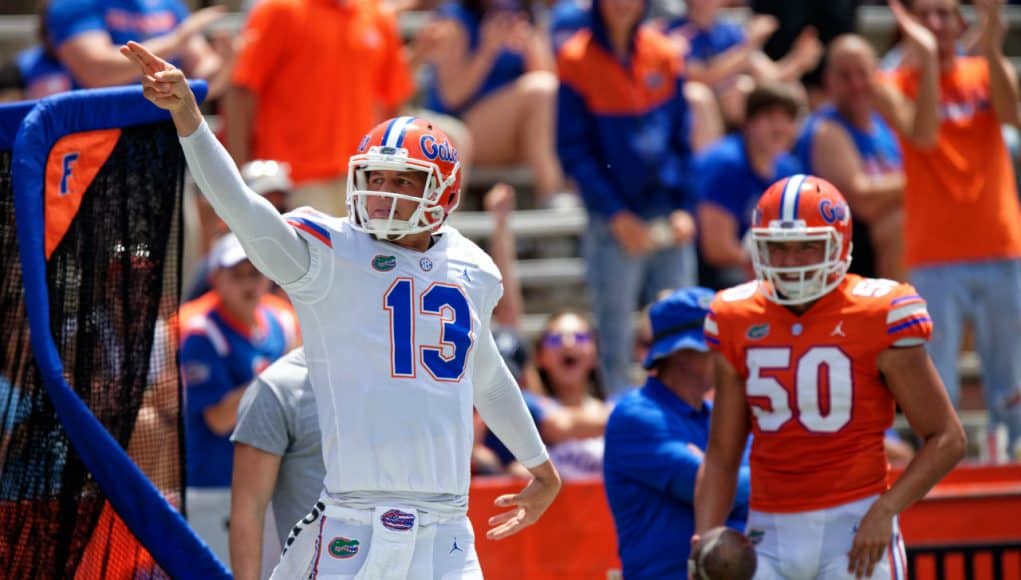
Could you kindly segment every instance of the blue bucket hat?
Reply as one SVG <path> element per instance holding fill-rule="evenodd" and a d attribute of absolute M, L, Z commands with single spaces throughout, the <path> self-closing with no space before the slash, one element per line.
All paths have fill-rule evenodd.
<path fill-rule="evenodd" d="M 688 349 L 704 352 L 709 350 L 704 338 L 703 329 L 704 320 L 709 312 L 709 306 L 716 293 L 708 288 L 694 286 L 681 289 L 652 305 L 649 312 L 652 331 L 652 344 L 643 365 L 648 370 L 659 360 L 681 349 Z"/>

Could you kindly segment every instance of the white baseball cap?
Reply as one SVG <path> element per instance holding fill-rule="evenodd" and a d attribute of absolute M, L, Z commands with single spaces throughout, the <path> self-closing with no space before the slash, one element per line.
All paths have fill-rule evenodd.
<path fill-rule="evenodd" d="M 245 252 L 237 237 L 232 233 L 228 233 L 216 241 L 211 250 L 208 257 L 210 270 L 215 270 L 221 268 L 229 268 L 234 266 L 247 259 Z"/>
<path fill-rule="evenodd" d="M 241 176 L 250 189 L 261 196 L 273 192 L 289 193 L 293 188 L 293 183 L 290 178 L 290 168 L 287 163 L 270 160 L 256 160 L 244 164 L 241 169 Z"/>

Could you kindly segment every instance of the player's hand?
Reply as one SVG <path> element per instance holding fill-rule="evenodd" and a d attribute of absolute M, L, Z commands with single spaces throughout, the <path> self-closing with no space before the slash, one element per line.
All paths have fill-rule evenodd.
<path fill-rule="evenodd" d="M 894 514 L 884 508 L 881 500 L 874 503 L 859 523 L 848 556 L 849 563 L 848 572 L 855 574 L 856 578 L 870 577 L 876 565 L 883 557 L 892 537 L 893 523 Z"/>
<path fill-rule="evenodd" d="M 650 252 L 654 249 L 654 244 L 647 224 L 640 218 L 628 211 L 624 210 L 617 213 L 610 219 L 610 228 L 618 243 L 630 254 L 634 256 L 641 256 Z"/>
<path fill-rule="evenodd" d="M 937 49 L 937 41 L 934 35 L 912 14 L 906 9 L 900 0 L 888 0 L 889 6 L 908 45 L 927 54 L 935 54 Z"/>
<path fill-rule="evenodd" d="M 693 576 L 691 567 L 693 562 L 691 555 L 697 554 L 697 549 L 700 542 L 700 536 L 697 534 L 693 534 L 690 541 L 689 560 L 689 564 L 688 573 L 686 577 L 690 580 L 693 580 Z"/>
<path fill-rule="evenodd" d="M 143 93 L 145 97 L 158 107 L 173 112 L 180 110 L 185 107 L 196 104 L 194 96 L 182 71 L 173 66 L 164 60 L 154 55 L 141 45 L 133 41 L 120 47 L 120 52 L 138 65 L 142 78 Z"/>
<path fill-rule="evenodd" d="M 488 521 L 490 528 L 487 533 L 487 539 L 498 540 L 510 536 L 535 523 L 553 502 L 561 487 L 561 479 L 552 463 L 548 461 L 537 467 L 529 470 L 534 477 L 522 491 L 516 494 L 506 494 L 497 498 L 494 503 L 499 507 L 511 507 L 511 510 L 491 517 Z"/>

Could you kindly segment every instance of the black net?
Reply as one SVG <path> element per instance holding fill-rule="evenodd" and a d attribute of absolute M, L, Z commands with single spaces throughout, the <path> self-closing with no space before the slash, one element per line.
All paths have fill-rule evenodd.
<path fill-rule="evenodd" d="M 68 231 L 47 264 L 51 329 L 64 366 L 65 378 L 101 422 L 170 501 L 179 506 L 183 481 L 183 435 L 175 315 L 179 294 L 181 234 L 180 203 L 185 162 L 172 126 L 168 123 L 126 128 L 112 153 L 84 195 L 83 202 Z M 0 576 L 8 578 L 146 578 L 163 576 L 111 508 L 70 444 L 46 394 L 30 352 L 21 286 L 10 179 L 10 153 L 0 153 L 0 216 L 2 232 L 0 315 L 4 357 L 0 364 Z"/>

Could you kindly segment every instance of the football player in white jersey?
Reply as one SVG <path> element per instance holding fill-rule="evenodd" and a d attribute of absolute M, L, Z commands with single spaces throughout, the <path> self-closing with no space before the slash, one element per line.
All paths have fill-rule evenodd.
<path fill-rule="evenodd" d="M 232 161 L 206 125 L 183 73 L 133 42 L 120 50 L 140 66 L 144 96 L 172 115 L 192 175 L 216 211 L 240 239 L 253 263 L 288 292 L 299 316 L 322 433 L 326 475 L 319 503 L 293 530 L 274 578 L 482 578 L 467 513 L 474 404 L 487 424 L 534 476 L 521 492 L 500 497 L 496 504 L 510 509 L 490 519 L 487 537 L 501 539 L 535 522 L 555 498 L 561 483 L 513 379 L 502 361 L 489 329 L 491 312 L 503 293 L 499 271 L 483 251 L 444 222 L 459 200 L 460 172 L 457 154 L 444 134 L 422 118 L 400 117 L 381 124 L 367 134 L 350 160 L 348 179 L 348 218 L 334 218 L 304 207 L 282 217 L 264 198 L 247 189 Z"/>

